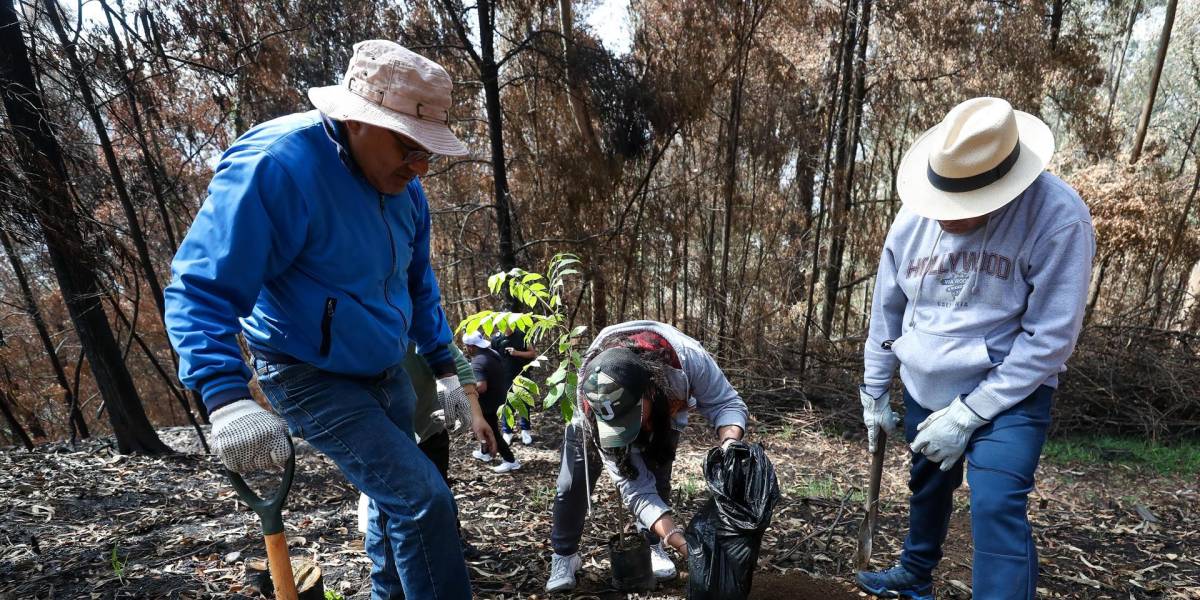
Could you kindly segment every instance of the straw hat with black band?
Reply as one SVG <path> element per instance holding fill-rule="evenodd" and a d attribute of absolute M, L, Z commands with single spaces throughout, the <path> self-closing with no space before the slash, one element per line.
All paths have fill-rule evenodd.
<path fill-rule="evenodd" d="M 998 209 L 1019 197 L 1044 170 L 1054 152 L 1055 142 L 1047 125 L 1035 116 L 1016 110 L 1004 99 L 981 97 L 965 101 L 954 107 L 939 124 L 924 132 L 909 149 L 901 161 L 897 178 L 897 190 L 904 205 L 920 216 L 937 220 L 959 220 L 982 216 Z"/>

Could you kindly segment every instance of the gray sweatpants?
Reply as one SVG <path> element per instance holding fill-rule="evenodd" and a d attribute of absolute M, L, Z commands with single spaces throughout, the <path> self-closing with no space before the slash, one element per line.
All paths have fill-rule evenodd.
<path fill-rule="evenodd" d="M 573 421 L 565 427 L 560 467 L 554 504 L 551 536 L 551 545 L 555 553 L 562 556 L 574 555 L 578 550 L 587 514 L 587 490 L 593 489 L 603 467 L 596 449 L 590 444 L 586 451 L 582 448 L 583 424 Z M 652 470 L 659 496 L 666 502 L 670 503 L 672 462 Z M 648 531 L 646 533 L 652 544 L 658 542 L 658 538 Z M 585 454 L 587 462 L 587 475 L 590 479 L 585 486 Z M 678 432 L 673 432 L 677 439 Z"/>

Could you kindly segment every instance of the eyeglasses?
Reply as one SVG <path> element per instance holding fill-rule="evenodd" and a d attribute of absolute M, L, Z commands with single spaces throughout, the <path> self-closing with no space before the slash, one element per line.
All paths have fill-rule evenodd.
<path fill-rule="evenodd" d="M 409 145 L 404 137 L 397 133 L 392 132 L 397 144 L 405 153 L 401 164 L 408 165 L 424 161 L 429 162 L 433 162 L 439 155 L 428 151 L 416 149 Z"/>

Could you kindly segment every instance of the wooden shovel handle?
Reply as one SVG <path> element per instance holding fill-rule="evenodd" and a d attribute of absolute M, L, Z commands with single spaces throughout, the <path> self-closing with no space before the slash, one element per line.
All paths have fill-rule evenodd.
<path fill-rule="evenodd" d="M 275 591 L 275 599 L 280 600 L 298 600 L 298 594 L 288 552 L 287 541 L 283 532 L 264 536 L 270 573 Z"/>

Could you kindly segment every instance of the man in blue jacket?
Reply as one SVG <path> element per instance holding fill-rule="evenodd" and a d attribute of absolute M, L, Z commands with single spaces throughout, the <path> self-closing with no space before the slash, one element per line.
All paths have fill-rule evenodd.
<path fill-rule="evenodd" d="M 282 464 L 288 457 L 287 429 L 330 457 L 350 481 L 372 499 L 366 546 L 386 549 L 372 553 L 372 598 L 462 599 L 472 595 L 467 570 L 455 531 L 456 509 L 451 493 L 434 465 L 424 457 L 413 438 L 414 393 L 403 365 L 410 338 L 432 368 L 447 413 L 468 420 L 474 411 L 459 382 L 448 346 L 452 340 L 430 261 L 430 211 L 420 181 L 434 155 L 465 155 L 467 150 L 448 128 L 452 81 L 442 67 L 394 43 L 376 40 L 358 43 L 342 84 L 308 90 L 316 111 L 289 115 L 258 125 L 240 137 L 222 156 L 202 207 L 172 264 L 173 278 L 165 293 L 167 333 L 181 358 L 180 375 L 185 384 L 199 390 L 212 416 L 214 446 L 225 465 L 235 472 L 249 472 Z M 250 399 L 249 378 L 235 335 L 244 334 L 262 392 L 286 424 Z"/>

